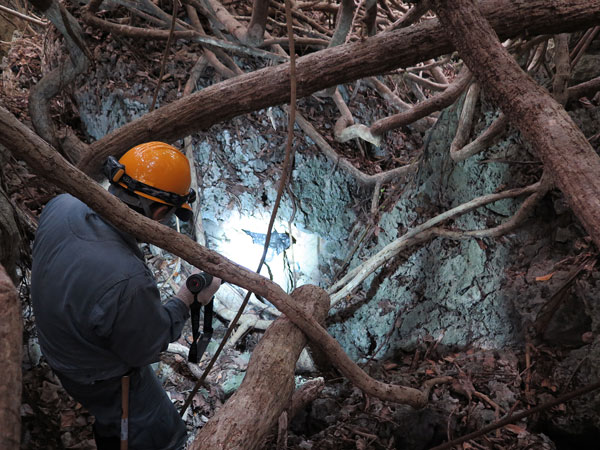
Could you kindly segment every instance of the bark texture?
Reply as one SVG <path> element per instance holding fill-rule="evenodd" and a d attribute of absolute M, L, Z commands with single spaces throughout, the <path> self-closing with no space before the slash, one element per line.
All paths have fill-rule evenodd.
<path fill-rule="evenodd" d="M 20 434 L 21 418 L 20 414 L 21 398 L 22 326 L 20 304 L 16 289 L 2 266 L 0 264 L 0 359 L 3 365 L 0 377 L 0 449 L 18 449 L 20 445 Z"/>
<path fill-rule="evenodd" d="M 267 21 L 269 4 L 269 0 L 254 0 L 251 18 L 246 34 L 246 41 L 249 45 L 260 46 L 264 39 L 265 28 Z"/>
<path fill-rule="evenodd" d="M 296 361 L 307 342 L 305 335 L 287 317 L 281 316 L 269 327 L 253 352 L 242 384 L 238 390 L 199 432 L 191 448 L 195 450 L 254 449 L 259 447 L 268 433 L 272 430 L 282 412 L 289 406 L 294 389 L 294 373 Z M 323 323 L 329 309 L 329 298 L 325 291 L 315 286 L 305 285 L 295 290 L 291 295 L 293 300 L 303 307 L 306 312 L 314 317 L 318 322 Z"/>
<path fill-rule="evenodd" d="M 214 124 L 248 112 L 289 101 L 289 65 L 287 64 L 266 68 L 213 85 L 187 97 L 160 108 L 124 126 L 91 145 L 89 153 L 80 162 L 79 167 L 88 174 L 97 172 L 108 155 L 119 155 L 141 142 L 155 140 L 171 142 L 195 131 L 208 128 Z M 321 89 L 412 64 L 451 52 L 453 48 L 437 20 L 429 20 L 414 26 L 396 31 L 380 33 L 361 42 L 344 44 L 299 58 L 296 64 L 298 97 L 306 96 Z M 527 0 L 486 0 L 480 5 L 483 12 L 503 40 L 526 32 L 531 35 L 564 32 L 591 26 L 600 21 L 600 0 L 571 0 L 567 1 Z"/>
<path fill-rule="evenodd" d="M 21 238 L 15 217 L 13 208 L 8 197 L 0 186 L 0 264 L 3 265 L 10 278 L 16 283 L 16 269 L 19 256 L 19 247 L 21 242 Z"/>
<path fill-rule="evenodd" d="M 556 184 L 564 194 L 568 203 L 596 244 L 600 249 L 600 159 L 582 132 L 573 122 L 563 107 L 543 88 L 524 72 L 501 44 L 494 30 L 482 14 L 475 0 L 457 0 L 451 3 L 441 0 L 434 0 L 434 7 L 451 40 L 457 48 L 460 55 L 492 99 L 531 145 L 552 176 Z M 571 2 L 550 1 L 549 6 L 566 4 Z"/>
<path fill-rule="evenodd" d="M 88 69 L 88 56 L 83 52 L 87 50 L 83 41 L 83 31 L 76 20 L 56 1 L 44 0 L 30 0 L 30 2 L 44 13 L 64 36 L 70 57 L 61 62 L 58 67 L 47 74 L 36 84 L 30 90 L 29 100 L 28 104 L 32 122 L 37 132 L 47 141 L 57 148 L 61 148 L 71 161 L 78 162 L 87 149 L 86 145 L 79 140 L 71 129 L 59 130 L 52 119 L 50 111 L 50 100 L 56 96 L 62 91 L 75 83 L 77 77 Z"/>

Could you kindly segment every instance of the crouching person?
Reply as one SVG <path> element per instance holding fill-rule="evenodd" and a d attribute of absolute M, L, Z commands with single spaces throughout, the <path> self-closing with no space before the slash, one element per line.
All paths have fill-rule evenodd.
<path fill-rule="evenodd" d="M 56 197 L 47 204 L 41 216 L 33 248 L 32 299 L 40 346 L 45 357 L 68 393 L 95 415 L 94 436 L 99 450 L 120 449 L 122 401 L 122 377 L 129 376 L 128 448 L 134 450 L 166 450 L 183 448 L 186 438 L 186 427 L 150 366 L 169 343 L 179 338 L 193 300 L 193 294 L 183 285 L 175 296 L 163 304 L 154 278 L 134 237 L 117 229 L 79 200 L 66 193 Z M 176 148 L 161 142 L 149 142 L 130 149 L 119 161 L 110 156 L 104 168 L 111 184 L 109 191 L 133 209 L 151 219 L 162 221 L 175 214 L 184 221 L 192 217 L 190 204 L 196 197 L 190 186 L 190 168 L 186 157 Z M 198 294 L 198 301 L 207 304 L 221 283 L 216 276 L 210 285 Z"/>

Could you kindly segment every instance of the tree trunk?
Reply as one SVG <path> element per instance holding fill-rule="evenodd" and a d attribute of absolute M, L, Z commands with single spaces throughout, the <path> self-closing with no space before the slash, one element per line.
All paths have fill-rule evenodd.
<path fill-rule="evenodd" d="M 294 371 L 296 362 L 307 341 L 305 335 L 287 317 L 281 316 L 269 327 L 253 352 L 242 384 L 238 390 L 199 432 L 191 448 L 195 450 L 244 449 L 256 449 L 277 422 L 279 416 L 289 405 L 294 389 Z M 323 323 L 329 309 L 329 297 L 323 290 L 315 286 L 305 285 L 292 292 L 292 299 L 319 322 Z"/>
<path fill-rule="evenodd" d="M 89 153 L 80 162 L 79 167 L 88 174 L 96 173 L 108 155 L 120 155 L 141 142 L 156 140 L 172 141 L 238 115 L 289 101 L 289 63 L 266 68 L 213 85 L 187 97 L 160 108 L 122 127 L 91 145 Z M 297 60 L 297 94 L 301 97 L 331 86 L 409 65 L 451 52 L 453 48 L 437 20 L 429 20 L 417 25 L 397 31 L 380 33 L 361 42 L 344 44 L 302 57 Z M 600 21 L 600 0 L 570 0 L 549 2 L 545 0 L 486 0 L 480 6 L 502 39 L 517 36 L 526 31 L 529 35 L 564 32 L 592 26 Z"/>
<path fill-rule="evenodd" d="M 22 344 L 22 331 L 21 308 L 16 289 L 2 266 L 0 264 L 0 360 L 3 365 L 0 378 L 0 449 L 18 449 L 20 445 L 20 436 L 21 418 L 20 413 L 22 384 L 21 379 Z"/>
<path fill-rule="evenodd" d="M 573 122 L 563 107 L 543 88 L 524 72 L 501 44 L 493 29 L 481 13 L 475 0 L 457 0 L 451 3 L 443 0 L 434 0 L 435 9 L 450 38 L 457 48 L 460 55 L 492 99 L 529 142 L 552 176 L 557 186 L 562 190 L 569 205 L 599 249 L 600 246 L 600 159 L 581 131 Z"/>

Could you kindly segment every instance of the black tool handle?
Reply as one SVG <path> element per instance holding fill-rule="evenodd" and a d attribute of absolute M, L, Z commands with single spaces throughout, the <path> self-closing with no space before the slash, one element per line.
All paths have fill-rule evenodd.
<path fill-rule="evenodd" d="M 213 280 L 213 276 L 209 274 L 204 272 L 194 274 L 190 275 L 186 281 L 186 285 L 187 289 L 194 294 L 198 294 L 202 290 L 211 284 L 212 280 Z"/>

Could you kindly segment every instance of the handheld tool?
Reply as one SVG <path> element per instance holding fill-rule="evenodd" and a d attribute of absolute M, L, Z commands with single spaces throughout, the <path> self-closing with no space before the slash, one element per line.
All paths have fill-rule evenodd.
<path fill-rule="evenodd" d="M 198 294 L 205 288 L 210 285 L 213 279 L 212 275 L 202 272 L 195 274 L 192 274 L 186 281 L 186 286 L 194 296 L 194 300 L 190 307 L 193 341 L 190 347 L 188 358 L 189 362 L 198 363 L 211 340 L 213 332 L 212 324 L 213 310 L 213 299 L 204 307 L 203 333 L 201 337 L 199 333 L 199 326 L 200 310 L 202 306 L 197 299 Z"/>

